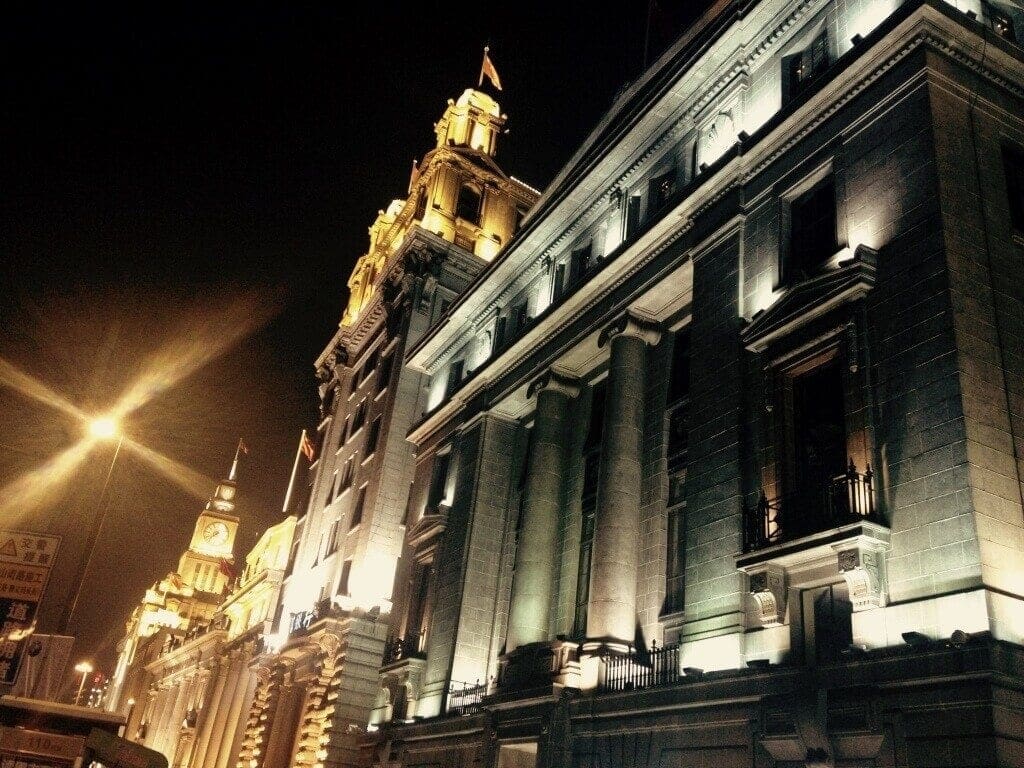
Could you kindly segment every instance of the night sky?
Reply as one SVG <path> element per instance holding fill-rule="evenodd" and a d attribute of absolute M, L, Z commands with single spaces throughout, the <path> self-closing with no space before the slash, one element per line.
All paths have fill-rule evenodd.
<path fill-rule="evenodd" d="M 411 14 L 384 3 L 349 12 L 340 5 L 301 9 L 134 4 L 127 10 L 45 7 L 6 13 L 0 30 L 2 105 L 0 180 L 0 356 L 91 413 L 109 408 L 162 349 L 162 366 L 260 319 L 267 321 L 227 351 L 158 393 L 125 420 L 128 435 L 209 478 L 209 486 L 227 471 L 239 436 L 251 447 L 239 477 L 242 528 L 235 557 L 243 555 L 265 526 L 277 521 L 300 430 L 315 425 L 316 387 L 311 364 L 335 330 L 346 298 L 346 277 L 367 243 L 367 229 L 379 209 L 406 191 L 411 162 L 433 147 L 432 127 L 448 100 L 476 83 L 483 45 L 487 43 L 506 90 L 496 96 L 510 120 L 497 159 L 506 171 L 542 189 L 611 104 L 615 92 L 642 70 L 647 2 L 534 8 L 519 3 L 419 4 Z M 148 585 L 174 568 L 203 502 L 128 453 L 119 457 L 108 491 L 109 514 L 72 631 L 80 636 L 76 655 L 109 664 L 125 619 Z M 82 427 L 66 415 L 8 389 L 0 387 L 0 488 L 78 440 Z M 18 521 L 0 520 L 0 528 L 61 514 L 81 528 L 95 513 L 111 450 L 104 446 Z M 658 49 L 695 15 L 697 2 L 660 3 L 651 47 Z"/>

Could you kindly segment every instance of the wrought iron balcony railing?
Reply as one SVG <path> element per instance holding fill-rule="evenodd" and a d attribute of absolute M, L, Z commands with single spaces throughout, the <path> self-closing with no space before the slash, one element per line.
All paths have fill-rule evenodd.
<path fill-rule="evenodd" d="M 679 645 L 670 645 L 659 648 L 656 642 L 652 642 L 650 650 L 631 650 L 625 655 L 609 655 L 602 657 L 602 671 L 598 685 L 599 691 L 627 691 L 655 687 L 675 683 L 680 679 L 679 656 Z"/>
<path fill-rule="evenodd" d="M 771 499 L 766 498 L 763 492 L 755 508 L 747 510 L 744 531 L 744 551 L 749 552 L 863 520 L 882 524 L 874 503 L 873 474 L 869 464 L 864 474 L 859 472 L 851 459 L 846 472 L 831 479 L 818 488 L 812 488 Z"/>
<path fill-rule="evenodd" d="M 473 684 L 452 680 L 449 686 L 449 690 L 447 711 L 449 714 L 462 715 L 472 714 L 480 709 L 483 699 L 489 693 L 489 685 L 487 681 L 482 682 L 478 680 Z"/>
<path fill-rule="evenodd" d="M 403 637 L 392 636 L 386 639 L 382 665 L 388 665 L 409 658 L 425 658 L 425 654 L 421 649 L 421 634 L 416 634 Z"/>

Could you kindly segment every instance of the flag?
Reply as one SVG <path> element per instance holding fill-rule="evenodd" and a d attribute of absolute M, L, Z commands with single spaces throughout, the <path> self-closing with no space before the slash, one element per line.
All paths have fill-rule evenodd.
<path fill-rule="evenodd" d="M 219 565 L 220 572 L 228 578 L 233 580 L 236 576 L 236 571 L 233 564 L 226 559 L 221 559 Z"/>
<path fill-rule="evenodd" d="M 310 463 L 312 463 L 316 456 L 316 449 L 313 443 L 309 438 L 306 432 L 303 430 L 300 443 L 300 449 Z"/>
<path fill-rule="evenodd" d="M 238 449 L 241 453 L 247 455 L 249 454 L 249 450 L 247 446 L 244 441 L 241 437 L 239 440 Z"/>
<path fill-rule="evenodd" d="M 173 588 L 179 590 L 183 588 L 184 584 L 180 574 L 174 573 L 169 574 L 169 580 Z"/>
<path fill-rule="evenodd" d="M 478 87 L 482 85 L 485 76 L 489 79 L 494 88 L 501 91 L 502 87 L 500 79 L 495 67 L 489 56 L 489 47 L 484 47 L 483 59 L 479 78 Z"/>

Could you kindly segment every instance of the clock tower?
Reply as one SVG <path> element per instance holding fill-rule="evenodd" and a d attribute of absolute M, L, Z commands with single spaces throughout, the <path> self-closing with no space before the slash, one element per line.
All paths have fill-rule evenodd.
<path fill-rule="evenodd" d="M 218 484 L 213 495 L 198 517 L 189 547 L 180 558 L 178 572 L 184 582 L 198 591 L 220 594 L 229 580 L 224 563 L 233 564 L 234 559 L 233 548 L 239 522 L 239 518 L 234 514 L 238 455 L 237 450 L 229 476 Z"/>

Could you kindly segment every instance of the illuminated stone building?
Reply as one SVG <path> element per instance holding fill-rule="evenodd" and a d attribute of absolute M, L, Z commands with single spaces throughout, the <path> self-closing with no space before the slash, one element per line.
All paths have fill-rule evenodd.
<path fill-rule="evenodd" d="M 175 768 L 233 768 L 256 685 L 253 660 L 266 649 L 266 638 L 272 633 L 281 584 L 291 548 L 296 518 L 290 517 L 267 530 L 246 557 L 241 574 L 236 578 L 233 552 L 239 519 L 234 515 L 235 466 L 228 479 L 222 481 L 197 520 L 190 545 L 180 558 L 178 569 L 151 587 L 128 621 L 106 707 L 127 715 L 126 736 L 164 754 Z"/>
<path fill-rule="evenodd" d="M 316 363 L 322 399 L 316 458 L 310 472 L 309 502 L 297 525 L 293 552 L 283 587 L 276 650 L 261 659 L 258 684 L 238 758 L 238 768 L 314 767 L 365 764 L 365 730 L 379 691 L 378 678 L 395 591 L 395 576 L 402 550 L 404 517 L 415 462 L 405 435 L 426 406 L 426 376 L 401 365 L 408 345 L 417 341 L 506 244 L 538 194 L 499 169 L 494 157 L 506 118 L 490 95 L 471 89 L 449 103 L 435 129 L 437 145 L 415 166 L 406 198 L 393 201 L 369 227 L 369 248 L 358 260 L 349 280 L 350 297 L 338 330 Z"/>
<path fill-rule="evenodd" d="M 407 401 L 415 457 L 403 545 L 407 589 L 396 590 L 391 639 L 373 716 L 379 766 L 621 768 L 640 766 L 1024 765 L 1024 526 L 1020 458 L 1024 445 L 1024 17 L 1017 3 L 927 0 L 720 0 L 621 95 L 530 213 L 516 237 L 404 356 L 411 375 L 430 378 L 425 398 Z M 384 537 L 374 549 L 388 560 L 371 578 L 336 562 L 331 587 L 366 605 L 385 605 L 389 575 L 398 543 Z M 363 358 L 350 357 L 338 396 L 359 402 Z M 403 497 L 410 472 L 382 473 Z"/>

